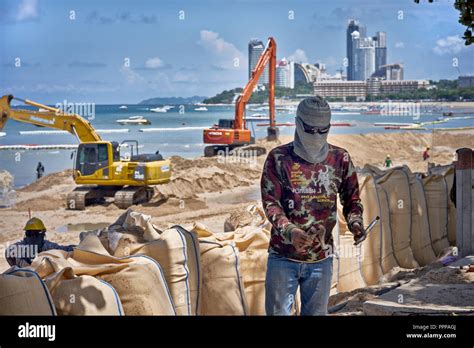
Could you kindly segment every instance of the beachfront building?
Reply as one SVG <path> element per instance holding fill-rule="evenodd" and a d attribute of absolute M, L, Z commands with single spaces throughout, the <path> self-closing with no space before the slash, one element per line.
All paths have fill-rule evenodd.
<path fill-rule="evenodd" d="M 257 63 L 259 58 L 263 52 L 265 48 L 263 42 L 257 39 L 251 39 L 248 45 L 248 78 L 250 79 L 252 75 L 252 72 L 255 67 Z M 269 75 L 268 66 L 266 66 L 258 82 L 259 85 L 268 84 L 269 80 Z"/>
<path fill-rule="evenodd" d="M 348 97 L 354 97 L 359 100 L 364 100 L 366 96 L 367 92 L 367 83 L 364 81 L 355 81 L 333 80 L 322 80 L 314 83 L 314 91 L 315 95 L 319 95 L 323 97 L 331 97 L 340 98 L 344 99 Z"/>
<path fill-rule="evenodd" d="M 320 63 L 313 64 L 305 63 L 298 63 L 294 62 L 294 78 L 295 82 L 313 83 L 318 79 L 325 75 L 326 75 L 325 65 Z"/>
<path fill-rule="evenodd" d="M 474 75 L 466 75 L 464 76 L 460 76 L 459 75 L 457 84 L 459 88 L 467 88 L 474 87 Z"/>
<path fill-rule="evenodd" d="M 277 61 L 276 68 L 276 74 L 275 81 L 276 87 L 280 87 L 289 88 L 293 89 L 295 85 L 295 63 L 291 60 L 289 61 L 284 58 L 278 62 Z"/>
<path fill-rule="evenodd" d="M 365 100 L 367 95 L 378 96 L 394 93 L 408 92 L 416 90 L 420 88 L 429 88 L 429 81 L 425 80 L 394 80 L 396 81 L 385 80 L 378 78 L 372 78 L 365 81 L 324 80 L 315 82 L 314 85 L 314 94 L 326 97 L 330 97 L 346 99 L 348 97 L 354 97 L 358 100 Z"/>
<path fill-rule="evenodd" d="M 421 88 L 425 88 L 429 87 L 429 81 L 425 80 L 386 80 L 381 82 L 380 94 L 382 95 L 386 94 L 407 92 L 414 91 Z"/>

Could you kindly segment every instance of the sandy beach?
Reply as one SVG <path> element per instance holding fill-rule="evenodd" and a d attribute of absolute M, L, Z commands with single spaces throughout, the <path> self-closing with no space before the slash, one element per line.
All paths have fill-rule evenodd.
<path fill-rule="evenodd" d="M 213 231 L 223 231 L 225 221 L 231 213 L 252 203 L 260 203 L 260 194 L 259 181 L 265 156 L 259 156 L 254 163 L 225 163 L 217 158 L 205 158 L 185 159 L 175 156 L 171 158 L 173 166 L 173 177 L 170 183 L 155 188 L 156 195 L 149 203 L 133 206 L 134 210 L 151 215 L 155 224 L 162 228 L 169 225 L 197 222 L 205 224 Z M 28 217 L 28 209 L 31 209 L 32 215 L 40 217 L 45 223 L 48 229 L 47 237 L 56 242 L 67 244 L 79 243 L 78 232 L 101 227 L 116 220 L 122 211 L 113 204 L 89 206 L 85 211 L 73 211 L 65 209 L 65 200 L 67 193 L 75 187 L 69 170 L 62 172 L 48 175 L 36 182 L 17 191 L 16 204 L 9 208 L 0 209 L 0 243 L 4 248 L 23 237 L 23 225 Z M 462 147 L 474 147 L 474 130 L 425 133 L 408 132 L 392 134 L 330 135 L 329 142 L 348 150 L 355 165 L 362 168 L 366 163 L 381 167 L 386 154 L 390 154 L 395 166 L 407 165 L 414 172 L 425 172 L 428 164 L 422 161 L 422 152 L 427 145 L 431 147 L 431 162 L 438 164 L 447 164 L 452 162 L 455 149 Z M 277 142 L 257 141 L 263 146 L 268 150 L 278 145 L 293 141 L 291 136 L 281 137 Z M 0 271 L 7 269 L 8 265 L 3 257 L 0 257 Z"/>

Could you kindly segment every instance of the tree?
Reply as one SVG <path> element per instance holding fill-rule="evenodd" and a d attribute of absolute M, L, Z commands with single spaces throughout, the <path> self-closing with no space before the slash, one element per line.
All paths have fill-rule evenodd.
<path fill-rule="evenodd" d="M 466 46 L 474 43 L 473 31 L 474 13 L 474 0 L 455 0 L 454 7 L 460 12 L 459 23 L 467 27 L 463 37 Z M 421 0 L 414 0 L 414 2 L 418 4 Z M 433 0 L 428 0 L 429 3 L 433 3 Z"/>

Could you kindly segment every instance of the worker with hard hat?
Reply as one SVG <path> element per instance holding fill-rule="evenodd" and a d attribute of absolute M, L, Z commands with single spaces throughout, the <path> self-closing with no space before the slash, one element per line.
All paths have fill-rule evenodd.
<path fill-rule="evenodd" d="M 388 156 L 386 156 L 384 164 L 386 168 L 390 168 L 392 166 L 392 162 L 391 158 L 389 154 L 386 155 Z"/>
<path fill-rule="evenodd" d="M 73 245 L 63 246 L 45 239 L 46 229 L 45 224 L 38 218 L 34 217 L 28 220 L 24 228 L 25 232 L 25 237 L 20 241 L 8 247 L 5 252 L 5 256 L 10 266 L 26 267 L 30 265 L 35 257 L 41 252 L 49 250 L 56 249 L 68 251 L 72 251 L 74 246 Z"/>

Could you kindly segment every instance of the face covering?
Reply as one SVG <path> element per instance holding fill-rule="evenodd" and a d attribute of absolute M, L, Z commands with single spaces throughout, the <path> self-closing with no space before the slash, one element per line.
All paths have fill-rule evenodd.
<path fill-rule="evenodd" d="M 324 134 L 310 134 L 305 132 L 301 119 L 300 120 L 297 116 L 296 121 L 296 128 L 294 142 L 294 150 L 296 154 L 305 160 L 311 163 L 319 163 L 325 160 L 327 156 L 329 148 L 327 141 L 328 133 Z"/>
<path fill-rule="evenodd" d="M 298 106 L 296 120 L 296 125 L 295 136 L 293 144 L 295 153 L 304 160 L 313 164 L 323 162 L 328 155 L 329 147 L 327 140 L 328 133 L 324 134 L 315 133 L 315 134 L 305 133 L 303 123 L 311 127 L 324 128 L 330 126 L 331 111 L 329 106 L 323 98 L 317 96 L 304 99 Z"/>

